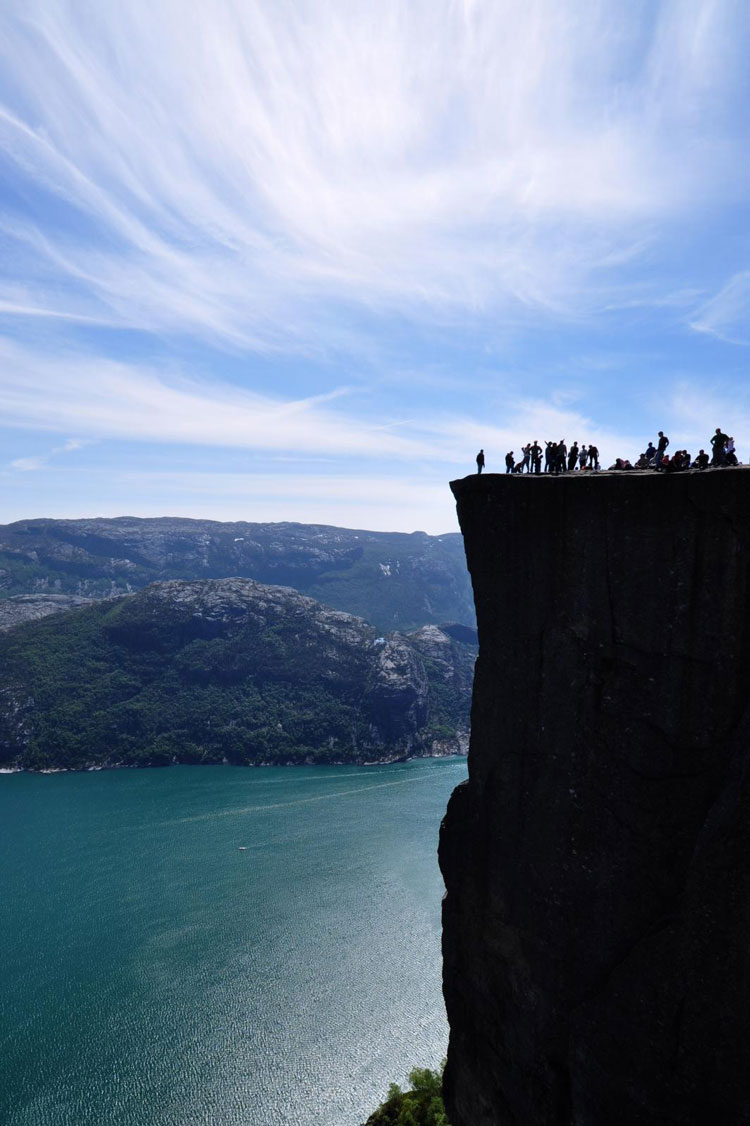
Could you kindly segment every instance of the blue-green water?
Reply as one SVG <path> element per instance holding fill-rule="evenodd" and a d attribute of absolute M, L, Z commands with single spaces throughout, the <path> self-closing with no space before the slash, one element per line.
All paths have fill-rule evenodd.
<path fill-rule="evenodd" d="M 412 1065 L 435 1065 L 444 1053 L 447 1037 L 440 991 L 439 920 L 442 886 L 435 855 L 439 824 L 452 788 L 466 776 L 464 760 L 435 760 L 383 767 L 287 768 L 182 767 L 164 770 L 0 777 L 0 1123 L 18 1126 L 358 1126 L 382 1098 L 390 1080 L 403 1081 Z"/>

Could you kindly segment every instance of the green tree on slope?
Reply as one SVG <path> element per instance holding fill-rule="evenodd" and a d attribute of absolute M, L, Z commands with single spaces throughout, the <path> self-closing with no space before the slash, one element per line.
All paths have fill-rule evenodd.
<path fill-rule="evenodd" d="M 442 1098 L 442 1066 L 439 1072 L 428 1069 L 414 1068 L 409 1075 L 410 1089 L 405 1092 L 396 1084 L 390 1084 L 387 1100 L 368 1118 L 365 1126 L 449 1126 Z"/>

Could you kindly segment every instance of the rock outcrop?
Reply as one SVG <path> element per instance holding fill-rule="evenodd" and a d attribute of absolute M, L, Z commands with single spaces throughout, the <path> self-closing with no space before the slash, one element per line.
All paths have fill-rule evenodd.
<path fill-rule="evenodd" d="M 735 1126 L 750 1123 L 750 483 L 750 472 L 739 469 L 673 475 L 588 475 L 530 480 L 486 475 L 453 482 L 475 596 L 480 644 L 473 695 L 469 780 L 453 794 L 441 832 L 440 858 L 447 889 L 444 907 L 444 992 L 451 1030 L 445 1098 L 452 1126 Z"/>

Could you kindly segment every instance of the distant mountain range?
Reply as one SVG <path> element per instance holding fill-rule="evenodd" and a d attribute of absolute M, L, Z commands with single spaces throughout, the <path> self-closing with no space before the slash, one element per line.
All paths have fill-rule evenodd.
<path fill-rule="evenodd" d="M 448 620 L 474 626 L 473 602 L 461 534 L 385 533 L 344 529 L 322 525 L 237 523 L 171 518 L 144 519 L 125 517 L 114 519 L 55 520 L 37 519 L 0 526 L 0 628 L 65 609 L 83 599 L 132 593 L 155 581 L 207 579 L 236 577 L 292 587 L 328 606 L 364 617 L 382 631 L 411 629 Z"/>
<path fill-rule="evenodd" d="M 269 586 L 241 578 L 158 582 L 133 595 L 108 599 L 16 626 L 0 637 L 0 765 L 34 769 L 166 764 L 174 762 L 315 763 L 386 761 L 417 755 L 458 753 L 467 749 L 475 632 L 465 625 L 424 625 L 414 632 L 384 634 L 358 617 L 325 606 L 289 588 Z M 383 574 L 383 589 L 391 592 L 398 582 L 398 571 L 411 572 L 419 559 L 440 558 L 438 551 L 418 538 L 416 552 L 391 559 L 396 581 Z M 300 555 L 311 561 L 313 549 L 295 528 Z M 374 550 L 370 545 L 350 565 L 361 564 L 359 591 L 365 590 L 363 556 Z M 327 528 L 326 566 L 337 549 Z M 47 523 L 36 541 L 55 538 Z M 91 560 L 95 544 L 89 539 L 84 557 Z M 50 565 L 39 552 L 40 575 Z M 189 539 L 183 551 L 194 551 L 195 539 Z M 76 568 L 84 566 L 83 555 L 75 555 Z"/>

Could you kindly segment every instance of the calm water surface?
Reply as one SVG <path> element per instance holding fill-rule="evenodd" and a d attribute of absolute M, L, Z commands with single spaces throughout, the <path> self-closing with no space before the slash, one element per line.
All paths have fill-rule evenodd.
<path fill-rule="evenodd" d="M 434 760 L 386 767 L 264 768 L 197 767 L 47 776 L 1 776 L 0 784 L 0 1123 L 15 1126 L 358 1126 L 384 1096 L 390 1080 L 403 1081 L 411 1066 L 438 1064 L 448 1041 L 440 991 L 439 919 L 442 884 L 436 861 L 437 832 L 450 792 L 467 774 L 464 760 Z"/>

